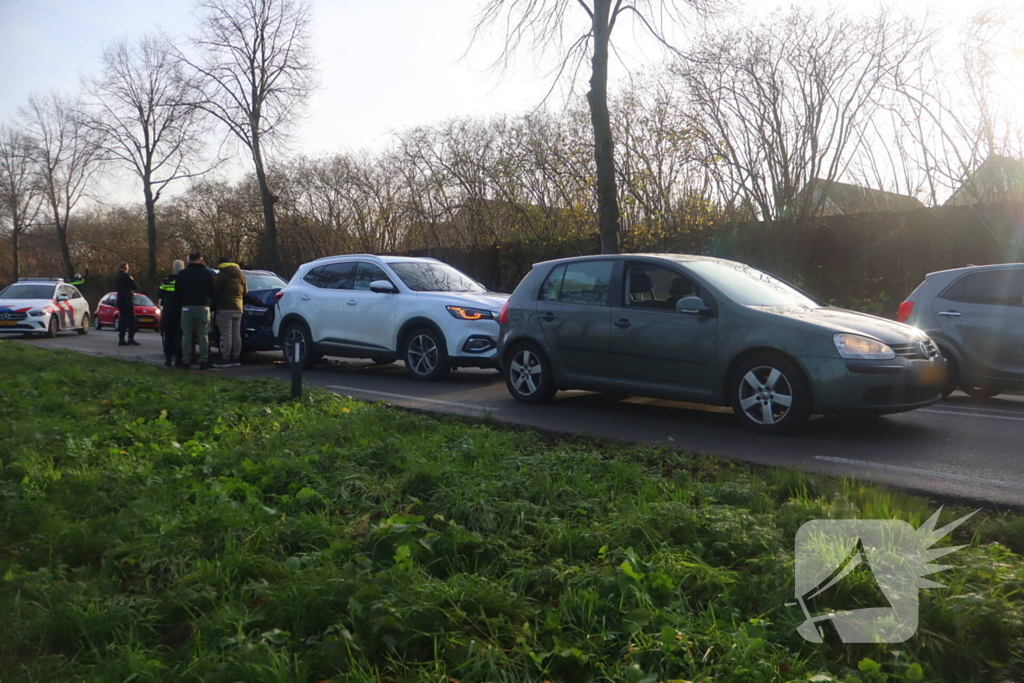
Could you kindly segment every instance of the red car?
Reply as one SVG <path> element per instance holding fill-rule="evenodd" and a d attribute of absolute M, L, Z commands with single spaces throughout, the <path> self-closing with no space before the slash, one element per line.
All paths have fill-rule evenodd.
<path fill-rule="evenodd" d="M 161 314 L 161 310 L 147 295 L 138 294 L 134 296 L 134 308 L 139 329 L 150 329 L 159 330 Z M 101 299 L 94 316 L 95 328 L 99 330 L 106 326 L 110 326 L 118 331 L 120 322 L 115 292 L 110 292 Z"/>

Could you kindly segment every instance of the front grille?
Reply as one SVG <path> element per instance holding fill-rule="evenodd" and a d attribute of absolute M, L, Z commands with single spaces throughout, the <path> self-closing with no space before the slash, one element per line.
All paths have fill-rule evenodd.
<path fill-rule="evenodd" d="M 0 314 L 0 320 L 25 320 L 29 315 L 25 312 L 5 312 Z"/>
<path fill-rule="evenodd" d="M 939 356 L 939 351 L 935 344 L 929 339 L 920 342 L 916 342 L 905 344 L 891 344 L 890 346 L 896 355 L 909 359 L 930 359 Z"/>
<path fill-rule="evenodd" d="M 912 404 L 923 402 L 937 398 L 940 394 L 938 389 L 933 387 L 921 387 L 891 386 L 889 387 L 876 387 L 868 390 L 864 393 L 863 400 L 864 405 L 871 406 L 878 406 Z"/>

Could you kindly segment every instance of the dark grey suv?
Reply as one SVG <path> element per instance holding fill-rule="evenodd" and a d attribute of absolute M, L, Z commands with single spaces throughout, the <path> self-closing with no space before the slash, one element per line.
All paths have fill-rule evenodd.
<path fill-rule="evenodd" d="M 502 312 L 498 353 L 509 392 L 519 402 L 536 403 L 549 399 L 558 389 L 584 389 L 623 395 L 639 395 L 732 406 L 742 423 L 758 431 L 781 432 L 800 426 L 811 413 L 863 412 L 881 414 L 910 410 L 937 402 L 946 377 L 945 361 L 927 335 L 910 326 L 821 304 L 782 281 L 742 264 L 714 258 L 678 255 L 640 254 L 573 258 L 537 264 L 515 290 Z"/>
<path fill-rule="evenodd" d="M 967 394 L 977 397 L 990 397 L 1009 389 L 1024 390 L 1024 264 L 984 265 L 930 273 L 899 308 L 898 319 L 919 328 L 935 340 L 948 362 L 949 378 L 944 390 L 946 396 L 958 386 Z"/>

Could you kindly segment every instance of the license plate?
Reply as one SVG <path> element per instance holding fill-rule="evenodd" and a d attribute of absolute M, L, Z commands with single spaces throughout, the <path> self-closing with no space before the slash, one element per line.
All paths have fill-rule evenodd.
<path fill-rule="evenodd" d="M 151 323 L 155 320 L 154 319 L 150 317 L 140 317 L 138 322 L 145 323 Z"/>
<path fill-rule="evenodd" d="M 946 379 L 946 372 L 944 366 L 935 363 L 931 363 L 921 368 L 918 373 L 918 378 L 921 383 L 928 386 L 937 386 L 943 383 Z"/>
<path fill-rule="evenodd" d="M 5 321 L 0 321 L 0 326 L 13 326 L 18 324 L 17 321 L 9 321 L 3 320 Z"/>

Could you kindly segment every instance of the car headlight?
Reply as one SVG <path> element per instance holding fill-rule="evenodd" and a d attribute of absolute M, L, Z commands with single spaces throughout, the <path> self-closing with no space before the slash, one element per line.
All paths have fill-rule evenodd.
<path fill-rule="evenodd" d="M 49 311 L 47 311 L 40 309 L 36 309 L 29 312 L 29 315 L 35 317 L 39 317 L 44 315 Z"/>
<path fill-rule="evenodd" d="M 450 305 L 446 307 L 449 313 L 454 317 L 463 320 L 473 321 L 480 320 L 490 320 L 495 318 L 493 312 L 486 310 L 462 307 Z"/>
<path fill-rule="evenodd" d="M 885 360 L 895 358 L 895 353 L 889 346 L 877 340 L 862 336 L 842 333 L 834 334 L 835 346 L 841 357 L 848 359 L 869 360 Z"/>

